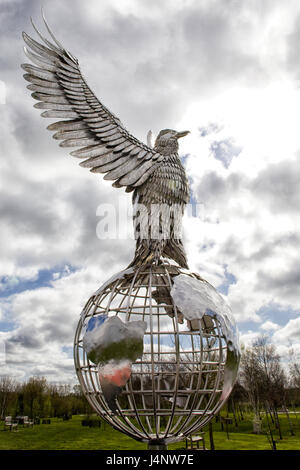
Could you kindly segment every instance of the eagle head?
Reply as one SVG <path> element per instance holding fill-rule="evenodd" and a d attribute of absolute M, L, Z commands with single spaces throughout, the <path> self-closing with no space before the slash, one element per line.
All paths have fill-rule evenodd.
<path fill-rule="evenodd" d="M 179 132 L 171 129 L 165 129 L 160 131 L 156 139 L 155 144 L 155 150 L 161 153 L 166 155 L 177 152 L 178 150 L 178 139 L 187 135 L 190 131 L 183 131 Z"/>

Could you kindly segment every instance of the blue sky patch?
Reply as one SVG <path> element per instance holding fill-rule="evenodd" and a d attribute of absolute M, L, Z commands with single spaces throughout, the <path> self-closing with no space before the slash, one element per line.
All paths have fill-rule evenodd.
<path fill-rule="evenodd" d="M 55 267 L 48 270 L 40 270 L 37 276 L 33 279 L 24 279 L 15 277 L 5 276 L 0 279 L 0 298 L 5 298 L 15 294 L 17 294 L 27 290 L 32 290 L 37 289 L 43 287 L 52 287 L 52 282 L 60 278 L 70 274 L 78 270 L 73 266 L 65 265 L 62 267 Z"/>
<path fill-rule="evenodd" d="M 210 147 L 210 151 L 214 158 L 220 161 L 226 169 L 228 169 L 234 157 L 236 157 L 242 152 L 242 148 L 235 144 L 231 138 L 230 138 L 219 141 L 212 142 Z"/>
<path fill-rule="evenodd" d="M 262 323 L 267 321 L 271 321 L 281 326 L 285 326 L 289 321 L 298 317 L 299 317 L 300 312 L 299 310 L 295 310 L 291 308 L 283 308 L 278 304 L 269 304 L 262 307 L 256 312 L 258 316 L 262 318 Z"/>
<path fill-rule="evenodd" d="M 227 266 L 225 266 L 225 268 L 224 272 L 225 278 L 223 282 L 217 289 L 220 293 L 224 295 L 228 295 L 229 286 L 236 283 L 237 281 L 236 277 L 231 273 L 227 271 Z"/>
<path fill-rule="evenodd" d="M 0 321 L 0 331 L 2 332 L 6 332 L 13 331 L 16 327 L 17 326 L 15 322 L 4 321 Z"/>
<path fill-rule="evenodd" d="M 219 123 L 211 122 L 213 123 L 209 123 L 208 126 L 199 127 L 198 129 L 200 134 L 200 137 L 205 137 L 213 133 L 217 133 L 221 131 L 223 127 L 218 124 Z"/>
<path fill-rule="evenodd" d="M 73 355 L 73 347 L 71 346 L 63 346 L 62 349 L 62 351 L 68 355 L 70 357 L 74 356 Z"/>

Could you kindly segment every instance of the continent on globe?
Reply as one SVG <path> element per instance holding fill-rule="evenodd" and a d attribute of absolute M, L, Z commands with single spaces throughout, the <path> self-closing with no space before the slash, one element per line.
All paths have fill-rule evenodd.
<path fill-rule="evenodd" d="M 147 327 L 147 323 L 143 321 L 135 321 L 124 323 L 118 316 L 109 317 L 106 315 L 98 315 L 90 318 L 86 326 L 85 333 L 83 337 L 83 347 L 87 354 L 88 359 L 92 362 L 98 365 L 99 379 L 104 396 L 111 410 L 116 412 L 116 399 L 122 391 L 122 387 L 126 384 L 131 375 L 131 365 L 139 357 L 143 356 L 143 338 Z"/>

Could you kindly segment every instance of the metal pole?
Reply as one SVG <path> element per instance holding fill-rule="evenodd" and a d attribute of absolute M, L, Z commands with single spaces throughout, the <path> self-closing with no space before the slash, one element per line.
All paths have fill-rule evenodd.
<path fill-rule="evenodd" d="M 213 430 L 212 423 L 210 420 L 209 425 L 209 430 L 210 446 L 210 450 L 215 450 L 213 435 Z"/>
<path fill-rule="evenodd" d="M 169 449 L 167 447 L 167 446 L 163 440 L 153 440 L 148 442 L 148 450 L 154 451 L 158 450 L 160 451 Z"/>

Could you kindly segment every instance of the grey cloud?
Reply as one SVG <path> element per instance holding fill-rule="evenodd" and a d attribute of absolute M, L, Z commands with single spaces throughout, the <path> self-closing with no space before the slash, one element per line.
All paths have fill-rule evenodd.
<path fill-rule="evenodd" d="M 1 10 L 0 14 L 1 28 L 1 34 L 13 36 L 20 31 L 22 31 L 22 27 L 24 23 L 24 20 L 28 21 L 30 15 L 35 15 L 38 11 L 40 14 L 40 4 L 34 0 L 26 0 L 26 3 L 22 0 L 1 0 Z"/>
<path fill-rule="evenodd" d="M 260 269 L 257 273 L 257 285 L 261 290 L 268 289 L 276 290 L 280 293 L 285 294 L 287 291 L 296 293 L 300 291 L 300 270 L 299 266 L 293 264 L 291 265 L 282 266 L 282 270 L 275 270 L 274 272 L 266 271 Z"/>
<path fill-rule="evenodd" d="M 264 231 L 257 227 L 251 239 L 253 247 L 257 247 L 257 250 L 252 250 L 247 253 L 241 251 L 240 246 L 240 239 L 233 234 L 220 246 L 219 251 L 220 256 L 225 257 L 236 265 L 240 266 L 241 270 L 249 268 L 253 265 L 257 267 L 257 273 L 261 278 L 257 284 L 262 286 L 261 282 L 263 277 L 265 279 L 263 290 L 267 285 L 267 278 L 271 281 L 272 278 L 277 279 L 281 274 L 280 272 L 276 271 L 273 276 L 269 273 L 265 274 L 263 270 L 259 270 L 258 267 L 262 263 L 267 260 L 275 257 L 277 252 L 282 252 L 287 248 L 295 250 L 300 246 L 300 236 L 296 233 L 285 234 L 273 236 L 270 238 L 266 239 Z M 287 264 L 289 262 L 287 258 Z"/>
<path fill-rule="evenodd" d="M 27 349 L 36 349 L 41 347 L 43 343 L 43 338 L 39 331 L 32 327 L 19 328 L 17 332 L 12 335 L 7 342 L 6 346 L 7 350 L 11 353 L 13 349 L 13 345 L 17 345 Z"/>
<path fill-rule="evenodd" d="M 161 128 L 175 124 L 189 104 L 209 90 L 224 85 L 227 80 L 238 79 L 251 81 L 254 75 L 256 81 L 263 76 L 263 70 L 256 54 L 240 47 L 239 38 L 247 34 L 252 27 L 251 21 L 246 19 L 242 28 L 239 20 L 240 15 L 245 18 L 245 8 L 237 8 L 236 4 L 230 2 L 225 10 L 222 2 L 216 2 L 215 7 L 211 8 L 210 4 L 201 5 L 197 3 L 186 9 L 169 9 L 167 21 L 159 21 L 146 15 L 138 18 L 132 14 L 122 14 L 112 7 L 104 22 L 100 18 L 88 23 L 88 19 L 83 14 L 83 4 L 78 1 L 72 2 L 72 14 L 68 4 L 55 1 L 45 5 L 48 19 L 57 36 L 83 63 L 83 71 L 99 98 L 119 116 L 131 130 L 137 133 L 139 138 L 144 138 L 149 127 L 155 127 L 155 132 Z M 30 33 L 31 29 L 28 18 L 31 13 L 36 20 L 40 20 L 40 14 L 34 2 L 29 3 L 25 13 L 23 8 L 11 17 L 18 17 L 18 25 L 23 22 L 23 29 Z M 21 51 L 22 39 L 13 43 Z M 161 6 L 162 20 L 165 6 Z M 140 117 L 142 113 L 143 117 L 142 123 Z"/>
<path fill-rule="evenodd" d="M 294 26 L 293 30 L 287 36 L 287 48 L 286 61 L 286 65 L 288 69 L 293 75 L 295 79 L 299 84 L 300 76 L 300 68 L 299 64 L 300 54 L 300 14 L 298 14 L 295 19 Z"/>
<path fill-rule="evenodd" d="M 253 180 L 238 173 L 230 173 L 227 177 L 219 176 L 216 172 L 212 171 L 205 173 L 195 186 L 194 190 L 199 202 L 216 205 L 216 201 L 218 201 L 218 207 L 222 206 L 230 198 L 236 198 L 240 190 L 247 192 L 263 206 L 268 207 L 274 214 L 279 213 L 298 213 L 300 205 L 300 194 L 298 189 L 300 185 L 300 163 L 299 159 L 294 160 L 285 160 L 278 163 L 269 164 L 266 168 L 259 172 Z M 216 155 L 216 152 L 222 152 L 217 144 L 214 150 L 214 157 L 226 158 L 226 150 L 225 155 Z M 230 150 L 229 146 L 229 156 L 231 151 L 236 155 L 239 151 L 239 147 Z"/>
<path fill-rule="evenodd" d="M 31 369 L 31 373 L 30 375 L 35 377 L 38 376 L 47 377 L 47 378 L 50 383 L 53 381 L 56 383 L 58 383 L 62 381 L 56 379 L 60 376 L 58 375 L 63 373 L 64 378 L 67 375 L 74 376 L 74 368 L 73 364 L 61 366 L 63 365 L 59 364 L 60 363 L 56 364 L 52 367 L 48 367 L 44 365 L 34 367 Z M 72 376 L 73 380 L 76 378 Z M 62 382 L 65 383 L 65 380 Z"/>
<path fill-rule="evenodd" d="M 26 89 L 26 85 L 21 73 L 18 82 L 18 86 L 24 88 L 22 102 L 19 97 L 11 97 L 9 102 L 11 114 L 11 121 L 12 131 L 20 147 L 20 149 L 29 161 L 35 161 L 37 165 L 43 165 L 43 160 L 45 157 L 45 149 L 47 149 L 47 153 L 60 156 L 67 153 L 58 148 L 57 142 L 52 139 L 52 135 L 46 128 L 50 123 L 45 119 L 40 117 L 40 113 L 36 109 L 32 109 L 33 105 L 33 101 L 30 95 L 30 91 Z"/>
<path fill-rule="evenodd" d="M 29 263 L 34 260 L 55 262 L 62 256 L 60 245 L 69 237 L 71 241 L 79 242 L 83 238 L 87 242 L 82 244 L 81 257 L 86 256 L 101 243 L 96 237 L 95 227 L 97 222 L 95 211 L 98 201 L 109 201 L 103 190 L 89 183 L 81 184 L 79 188 L 75 187 L 63 192 L 58 190 L 61 183 L 61 177 L 58 182 L 50 182 L 46 184 L 32 181 L 22 182 L 23 192 L 16 195 L 7 191 L 1 194 L 1 205 L 0 214 L 2 222 L 7 229 L 9 225 L 17 240 L 25 236 L 40 237 L 45 247 L 50 251 L 41 253 L 40 246 L 36 255 L 34 245 L 30 247 L 20 245 L 16 253 L 19 260 L 24 263 L 28 253 Z M 59 214 L 57 207 L 63 200 L 67 205 L 66 213 Z M 71 246 L 66 254 L 67 259 L 72 252 L 76 256 Z M 2 247 L 4 257 L 7 250 L 5 242 Z"/>
<path fill-rule="evenodd" d="M 57 1 L 46 2 L 45 9 L 49 21 L 55 33 L 65 46 L 78 57 L 88 82 L 99 98 L 123 121 L 127 128 L 141 139 L 145 140 L 146 133 L 150 128 L 157 133 L 161 128 L 174 127 L 189 104 L 205 95 L 211 89 L 215 90 L 230 80 L 251 81 L 255 74 L 255 83 L 263 74 L 261 65 L 254 52 L 241 48 L 239 38 L 245 36 L 253 28 L 252 19 L 256 12 L 233 2 L 226 3 L 226 9 L 221 1 L 216 2 L 213 9 L 210 4 L 200 4 L 196 2 L 187 8 L 172 9 L 170 5 L 160 5 L 162 21 L 147 16 L 143 17 L 118 12 L 112 4 L 103 22 L 100 12 L 91 23 L 84 13 L 86 6 L 77 0 L 71 4 Z M 19 141 L 34 156 L 39 154 L 36 144 L 44 138 L 41 129 L 48 124 L 45 119 L 38 126 L 39 112 L 29 109 L 30 98 L 18 63 L 27 60 L 22 54 L 22 43 L 21 33 L 23 29 L 35 36 L 29 21 L 29 15 L 33 16 L 38 25 L 42 25 L 38 2 L 30 1 L 25 4 L 21 2 L 6 4 L 7 46 L 16 53 L 6 55 L 5 79 L 24 92 L 24 97 L 20 103 L 20 96 L 11 98 L 15 116 L 15 127 Z M 162 20 L 167 13 L 167 21 Z M 244 21 L 241 27 L 240 17 Z"/>
<path fill-rule="evenodd" d="M 147 131 L 151 128 L 155 133 L 165 127 L 175 127 L 190 104 L 222 91 L 233 83 L 248 86 L 265 84 L 272 79 L 253 46 L 248 48 L 248 37 L 258 30 L 257 24 L 266 22 L 280 2 L 273 0 L 247 2 L 229 1 L 190 2 L 177 9 L 168 1 L 139 2 L 145 9 L 156 8 L 159 15 L 137 15 L 121 13 L 108 2 L 98 2 L 99 11 L 92 19 L 88 17 L 89 2 L 45 0 L 44 5 L 48 20 L 58 38 L 80 61 L 82 70 L 89 84 L 103 103 L 119 116 L 130 132 L 145 141 Z M 38 110 L 32 109 L 32 101 L 19 65 L 27 61 L 22 52 L 21 30 L 34 35 L 29 20 L 30 14 L 40 26 L 40 4 L 35 0 L 1 2 L 1 42 L 3 50 L 1 61 L 1 77 L 8 85 L 8 103 L 0 110 L 10 115 L 9 126 L 4 130 L 5 136 L 15 140 L 22 157 L 37 165 L 37 173 L 46 169 L 50 160 L 56 169 L 56 177 L 49 178 L 47 184 L 35 175 L 22 174 L 15 148 L 5 147 L 3 179 L 6 183 L 1 198 L 1 226 L 11 228 L 9 240 L 2 240 L 2 260 L 11 259 L 17 266 L 26 264 L 30 267 L 51 266 L 64 261 L 81 266 L 102 266 L 103 279 L 86 282 L 92 286 L 105 279 L 105 272 L 112 274 L 128 264 L 133 253 L 134 242 L 122 240 L 97 240 L 95 231 L 97 221 L 95 210 L 99 202 L 116 202 L 124 195 L 102 185 L 102 179 L 92 175 L 81 179 L 71 174 L 67 183 L 75 185 L 63 191 L 62 186 L 65 172 L 60 173 L 60 158 L 68 159 L 67 152 L 59 148 L 45 127 L 52 121 L 40 118 Z M 234 173 L 224 179 L 212 172 L 203 175 L 197 188 L 197 200 L 211 206 L 226 206 L 227 200 L 237 195 L 241 189 L 252 192 L 273 208 L 287 211 L 290 203 L 295 209 L 299 200 L 290 188 L 286 192 L 285 184 L 296 187 L 298 180 L 286 166 L 260 174 L 252 185 L 247 178 Z M 17 331 L 9 344 L 12 351 L 24 343 L 24 349 L 40 353 L 40 338 L 46 336 L 48 343 L 62 344 L 71 343 L 77 316 L 74 311 L 74 324 L 69 311 L 65 316 L 61 305 L 59 310 L 49 305 L 49 318 L 43 320 L 35 342 L 30 343 L 27 333 Z M 233 235 L 219 248 L 219 254 L 230 263 L 239 262 L 243 268 L 252 261 L 241 252 L 238 239 Z M 23 365 L 19 356 L 21 371 L 34 371 L 58 377 L 65 370 L 67 375 L 71 373 L 72 364 L 50 364 L 48 368 L 49 354 L 40 366 Z M 280 245 L 280 241 L 275 239 L 260 244 L 253 259 L 267 259 Z M 262 270 L 260 280 L 271 288 L 279 280 L 268 278 Z M 33 240 L 31 246 L 23 245 L 24 231 Z M 59 214 L 54 205 L 63 201 L 65 210 L 63 214 Z M 297 234 L 284 242 L 291 246 L 297 244 Z M 281 169 L 286 184 L 278 181 Z M 37 296 L 35 307 L 45 300 Z M 293 47 L 295 52 L 297 35 L 295 30 Z M 291 280 L 297 278 L 297 273 L 291 271 Z M 290 62 L 295 60 L 294 52 L 290 52 Z M 32 316 L 25 321 L 34 325 Z M 100 13 L 106 8 L 105 20 Z M 10 359 L 19 359 L 11 353 Z"/>
<path fill-rule="evenodd" d="M 270 164 L 265 170 L 260 173 L 250 186 L 249 189 L 258 197 L 262 197 L 263 204 L 268 204 L 273 213 L 278 213 L 286 211 L 290 213 L 299 212 L 300 202 L 300 195 L 299 191 L 300 181 L 300 161 L 299 160 L 289 160 L 283 161 L 277 164 Z"/>
<path fill-rule="evenodd" d="M 78 316 L 74 316 L 73 324 L 67 323 L 62 320 L 61 313 L 54 315 L 50 307 L 49 312 L 49 320 L 44 322 L 43 327 L 44 337 L 44 341 L 55 342 L 61 344 L 71 343 L 73 339 L 74 333 L 76 326 L 76 320 L 78 320 Z"/>
<path fill-rule="evenodd" d="M 51 207 L 49 203 L 49 197 L 51 194 L 51 188 L 44 185 L 31 183 L 24 194 L 15 195 L 1 193 L 1 200 L 0 217 L 7 227 L 9 224 L 13 230 L 17 230 L 21 234 L 32 234 L 40 233 L 42 237 L 45 235 L 50 238 L 57 236 L 58 228 L 63 221 L 59 221 L 59 217 L 55 213 L 55 207 Z"/>
<path fill-rule="evenodd" d="M 231 173 L 227 178 L 219 176 L 216 172 L 211 171 L 203 175 L 203 176 L 197 184 L 195 189 L 195 193 L 197 201 L 208 205 L 217 203 L 217 201 L 223 204 L 226 200 L 231 197 L 239 191 L 246 184 L 245 179 L 243 176 L 237 173 Z"/>

